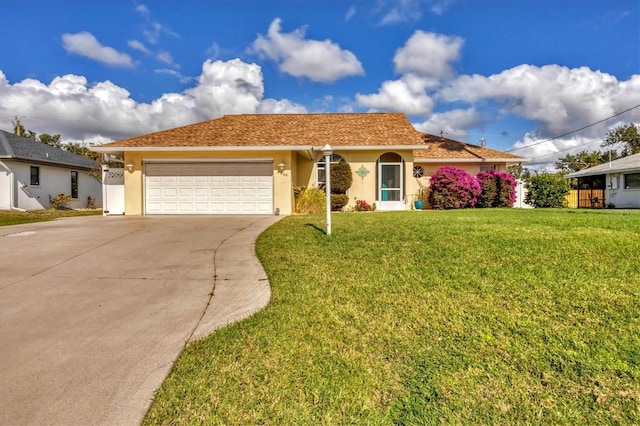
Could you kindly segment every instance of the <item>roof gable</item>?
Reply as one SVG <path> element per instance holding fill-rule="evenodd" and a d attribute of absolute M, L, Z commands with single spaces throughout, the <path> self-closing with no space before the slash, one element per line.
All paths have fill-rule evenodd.
<path fill-rule="evenodd" d="M 96 162 L 82 156 L 68 152 L 59 148 L 51 146 L 29 138 L 23 137 L 0 129 L 0 159 L 11 159 L 23 161 L 28 161 L 60 166 L 84 169 L 92 169 L 99 166 Z"/>

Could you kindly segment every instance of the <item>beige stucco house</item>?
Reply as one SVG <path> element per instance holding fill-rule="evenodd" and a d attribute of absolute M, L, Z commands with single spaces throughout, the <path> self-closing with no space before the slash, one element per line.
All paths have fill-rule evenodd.
<path fill-rule="evenodd" d="M 419 183 L 428 185 L 428 175 L 442 165 L 453 165 L 467 170 L 474 175 L 486 168 L 495 168 L 504 171 L 509 164 L 521 163 L 527 159 L 510 154 L 418 132 L 402 113 L 359 113 L 355 114 L 331 114 L 227 115 L 220 118 L 101 145 L 93 150 L 123 156 L 125 165 L 125 215 L 156 214 L 290 214 L 294 212 L 294 187 L 318 186 L 324 183 L 325 165 L 322 149 L 327 143 L 333 150 L 332 162 L 345 161 L 350 164 L 353 174 L 353 184 L 348 193 L 351 206 L 357 199 L 376 204 L 378 210 L 402 210 L 410 208 L 409 199 L 419 190 Z"/>

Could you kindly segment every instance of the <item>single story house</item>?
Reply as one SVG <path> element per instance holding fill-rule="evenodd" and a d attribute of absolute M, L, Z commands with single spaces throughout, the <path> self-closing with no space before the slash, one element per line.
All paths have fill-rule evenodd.
<path fill-rule="evenodd" d="M 0 209 L 35 210 L 49 208 L 51 204 L 51 199 L 62 193 L 70 195 L 73 200 L 68 204 L 72 208 L 86 208 L 90 196 L 94 201 L 94 207 L 99 208 L 102 204 L 102 192 L 101 183 L 94 177 L 99 175 L 100 165 L 89 159 L 37 141 L 0 130 Z"/>
<path fill-rule="evenodd" d="M 589 207 L 598 206 L 615 206 L 615 208 L 640 208 L 640 153 L 628 156 L 603 164 L 588 168 L 572 173 L 566 175 L 565 178 L 576 178 L 578 181 L 578 191 L 581 191 L 581 182 L 584 180 L 594 180 L 594 178 L 599 178 L 605 182 L 605 190 L 601 191 L 603 196 L 601 200 L 596 200 L 592 199 Z M 577 199 L 581 199 L 580 194 Z"/>
<path fill-rule="evenodd" d="M 203 122 L 122 140 L 93 147 L 95 151 L 122 156 L 125 164 L 124 191 L 125 214 L 290 214 L 294 212 L 294 187 L 315 187 L 324 184 L 326 165 L 321 149 L 328 144 L 333 150 L 331 162 L 345 161 L 351 164 L 353 183 L 348 193 L 350 206 L 360 199 L 375 204 L 379 210 L 403 210 L 409 208 L 411 196 L 419 190 L 420 184 L 428 184 L 428 175 L 442 165 L 455 165 L 475 174 L 488 167 L 505 171 L 508 165 L 527 161 L 522 157 L 418 132 L 403 113 L 329 113 L 325 114 L 273 114 L 229 115 Z"/>

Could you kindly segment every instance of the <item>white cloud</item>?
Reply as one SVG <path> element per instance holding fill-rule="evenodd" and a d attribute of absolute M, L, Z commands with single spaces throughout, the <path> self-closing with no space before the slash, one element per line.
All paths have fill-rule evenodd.
<path fill-rule="evenodd" d="M 364 75 L 364 71 L 360 62 L 352 52 L 340 48 L 340 46 L 327 39 L 323 41 L 311 40 L 306 40 L 304 28 L 297 29 L 289 33 L 282 33 L 280 24 L 281 20 L 276 17 L 269 27 L 266 37 L 259 34 L 248 51 L 267 57 L 277 63 L 281 71 L 296 77 L 305 77 L 317 82 L 331 83 L 341 78 L 358 75 Z"/>
<path fill-rule="evenodd" d="M 482 120 L 475 108 L 471 108 L 465 110 L 457 109 L 441 113 L 436 113 L 430 116 L 429 119 L 421 123 L 415 123 L 414 126 L 417 130 L 427 133 L 438 135 L 442 132 L 446 137 L 454 139 L 463 139 L 468 137 L 468 133 L 467 129 L 473 128 L 482 125 Z"/>
<path fill-rule="evenodd" d="M 380 22 L 381 25 L 390 25 L 420 20 L 423 14 L 423 10 L 427 10 L 436 15 L 442 15 L 445 11 L 455 0 L 379 0 L 380 5 L 379 10 L 383 11 L 383 16 Z"/>
<path fill-rule="evenodd" d="M 173 58 L 170 52 L 166 51 L 161 51 L 156 54 L 156 59 L 160 62 L 171 65 L 174 65 Z"/>
<path fill-rule="evenodd" d="M 513 114 L 538 122 L 542 126 L 543 136 L 556 136 L 603 119 L 638 103 L 637 95 L 640 91 L 640 75 L 634 75 L 629 80 L 620 82 L 615 76 L 584 67 L 572 69 L 557 65 L 538 67 L 530 65 L 521 65 L 488 77 L 477 75 L 459 77 L 440 91 L 440 99 L 450 102 L 461 101 L 476 103 L 488 100 L 497 102 L 501 105 L 503 114 Z M 588 136 L 602 135 L 602 127 L 595 126 L 582 133 Z M 634 116 L 640 119 L 640 110 Z"/>
<path fill-rule="evenodd" d="M 135 10 L 142 15 L 145 16 L 149 14 L 149 10 L 145 5 L 141 4 L 136 6 Z"/>
<path fill-rule="evenodd" d="M 262 114 L 272 114 L 307 113 L 307 109 L 303 106 L 299 104 L 294 103 L 288 100 L 284 100 L 264 99 L 259 105 L 256 112 Z"/>
<path fill-rule="evenodd" d="M 220 54 L 220 49 L 219 45 L 215 42 L 212 42 L 211 46 L 206 50 L 206 55 L 207 55 L 209 59 L 213 59 L 213 60 L 217 59 Z"/>
<path fill-rule="evenodd" d="M 157 74 L 162 74 L 169 75 L 175 77 L 182 83 L 188 83 L 194 80 L 196 80 L 196 78 L 188 76 L 186 76 L 177 71 L 173 69 L 164 68 L 162 69 L 157 69 L 153 71 Z"/>
<path fill-rule="evenodd" d="M 349 21 L 356 13 L 356 10 L 355 6 L 351 6 L 348 10 L 345 16 L 345 21 Z"/>
<path fill-rule="evenodd" d="M 147 47 L 141 42 L 137 40 L 129 40 L 127 43 L 130 48 L 136 50 L 140 51 L 144 53 L 149 54 L 151 53 Z"/>
<path fill-rule="evenodd" d="M 110 47 L 101 45 L 95 37 L 90 32 L 82 32 L 75 34 L 62 34 L 63 45 L 67 52 L 72 53 L 92 59 L 110 66 L 121 67 L 134 67 L 130 56 L 124 53 L 121 53 Z"/>
<path fill-rule="evenodd" d="M 357 93 L 355 97 L 358 104 L 373 110 L 382 110 L 399 111 L 411 115 L 426 116 L 430 114 L 434 105 L 434 100 L 425 92 L 426 86 L 424 80 L 410 74 L 402 77 L 400 80 L 387 81 L 383 82 L 381 87 L 376 94 L 365 95 Z"/>
<path fill-rule="evenodd" d="M 24 126 L 38 133 L 61 134 L 64 141 L 74 141 L 85 140 L 90 142 L 117 139 L 183 125 L 218 117 L 225 114 L 268 112 L 304 112 L 304 108 L 287 100 L 262 99 L 264 91 L 262 71 L 258 65 L 246 63 L 238 59 L 225 62 L 209 60 L 203 63 L 202 72 L 194 86 L 179 93 L 167 93 L 149 103 L 136 102 L 127 90 L 108 81 L 90 84 L 85 77 L 71 74 L 54 78 L 48 85 L 32 78 L 11 84 L 0 70 L 0 129 L 12 129 L 11 118 L 21 116 Z"/>
<path fill-rule="evenodd" d="M 394 57 L 394 62 L 396 71 L 402 74 L 412 72 L 427 77 L 432 77 L 438 79 L 450 79 L 454 74 L 452 63 L 457 62 L 460 57 L 460 52 L 464 42 L 462 38 L 427 32 L 417 30 L 413 34 L 407 41 L 404 46 L 398 49 Z"/>

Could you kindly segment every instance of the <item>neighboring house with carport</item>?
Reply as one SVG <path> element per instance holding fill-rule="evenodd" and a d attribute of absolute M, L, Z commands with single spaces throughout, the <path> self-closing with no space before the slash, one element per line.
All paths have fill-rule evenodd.
<path fill-rule="evenodd" d="M 102 190 L 101 183 L 95 177 L 101 167 L 97 163 L 86 158 L 40 142 L 29 138 L 22 137 L 0 129 L 0 209 L 36 210 L 50 208 L 52 199 L 62 192 L 72 197 L 72 201 L 68 203 L 71 208 L 87 208 L 88 196 L 94 200 L 94 207 L 99 208 L 102 204 Z"/>
<path fill-rule="evenodd" d="M 640 208 L 640 153 L 638 153 L 603 164 L 568 174 L 564 178 L 577 178 L 578 207 L 592 207 L 615 206 L 615 208 Z M 592 182 L 604 182 L 604 189 L 596 193 L 592 188 Z"/>
<path fill-rule="evenodd" d="M 375 204 L 379 210 L 404 210 L 411 207 L 407 201 L 419 190 L 419 183 L 428 184 L 428 175 L 442 165 L 454 165 L 465 169 L 474 175 L 487 167 L 505 171 L 508 165 L 527 161 L 521 157 L 418 132 L 402 113 L 368 113 L 332 114 L 229 115 L 203 122 L 122 140 L 93 147 L 95 151 L 122 156 L 125 164 L 124 193 L 125 215 L 156 214 L 290 214 L 294 212 L 294 187 L 318 187 L 324 184 L 326 165 L 321 149 L 327 144 L 333 148 L 332 162 L 345 161 L 351 164 L 353 183 L 348 193 L 350 206 L 360 199 Z"/>

